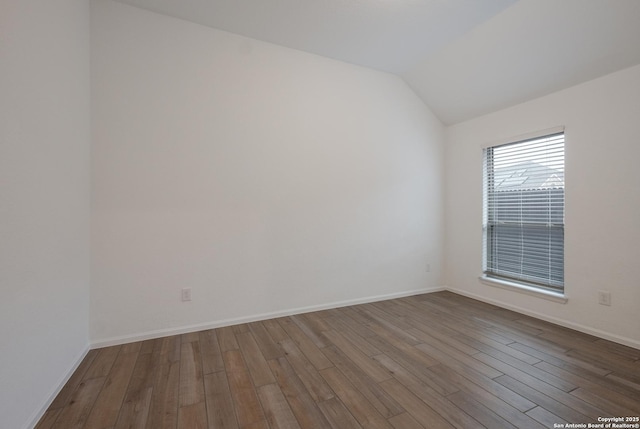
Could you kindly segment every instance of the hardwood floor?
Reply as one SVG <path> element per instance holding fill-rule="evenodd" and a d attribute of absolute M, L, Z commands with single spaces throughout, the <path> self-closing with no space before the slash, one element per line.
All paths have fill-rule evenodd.
<path fill-rule="evenodd" d="M 112 428 L 189 428 L 389 428 L 551 428 L 560 423 L 597 423 L 599 417 L 640 417 L 640 351 L 447 292 L 423 295 L 269 320 L 93 350 L 87 356 L 46 413 L 36 428 Z"/>

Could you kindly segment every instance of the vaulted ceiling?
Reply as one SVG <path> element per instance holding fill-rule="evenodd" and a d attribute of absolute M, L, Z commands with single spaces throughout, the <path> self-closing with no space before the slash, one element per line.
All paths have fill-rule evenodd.
<path fill-rule="evenodd" d="M 116 0 L 146 9 L 276 44 L 399 75 L 406 81 L 445 124 L 456 123 L 528 100 L 640 63 L 640 0 Z"/>

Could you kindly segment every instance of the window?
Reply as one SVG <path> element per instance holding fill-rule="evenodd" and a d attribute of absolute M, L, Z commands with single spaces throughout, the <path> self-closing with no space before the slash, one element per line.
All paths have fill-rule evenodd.
<path fill-rule="evenodd" d="M 564 131 L 484 149 L 483 242 L 483 271 L 486 278 L 506 281 L 560 293 L 564 292 Z"/>

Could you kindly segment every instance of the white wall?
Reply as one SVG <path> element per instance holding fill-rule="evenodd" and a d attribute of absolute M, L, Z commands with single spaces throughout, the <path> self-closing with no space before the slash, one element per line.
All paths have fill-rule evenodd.
<path fill-rule="evenodd" d="M 442 125 L 398 77 L 242 37 L 116 3 L 98 0 L 92 7 L 92 107 L 93 111 L 92 192 L 92 267 L 91 334 L 94 345 L 286 312 L 432 288 L 441 285 L 442 229 Z M 180 288 L 193 289 L 193 302 L 181 303 Z"/>
<path fill-rule="evenodd" d="M 89 269 L 89 141 L 90 137 L 89 96 L 89 3 L 83 0 L 49 1 L 2 0 L 0 7 L 0 288 L 2 295 L 0 302 L 0 427 L 19 428 L 32 426 L 88 347 Z"/>
<path fill-rule="evenodd" d="M 636 66 L 566 90 L 448 128 L 445 159 L 446 269 L 446 283 L 453 289 L 472 296 L 539 316 L 640 348 L 640 286 L 640 264 L 638 260 L 640 253 L 640 163 L 640 66 Z M 566 125 L 565 292 L 569 299 L 565 305 L 480 283 L 482 246 L 482 144 L 552 127 Z M 611 291 L 612 307 L 597 304 L 598 290 Z"/>

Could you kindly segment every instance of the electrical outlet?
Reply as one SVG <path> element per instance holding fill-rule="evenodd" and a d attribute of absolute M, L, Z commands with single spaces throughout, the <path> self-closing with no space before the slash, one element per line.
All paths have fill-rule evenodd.
<path fill-rule="evenodd" d="M 598 291 L 598 303 L 601 305 L 611 306 L 611 292 L 607 291 Z"/>
<path fill-rule="evenodd" d="M 191 288 L 183 288 L 181 292 L 182 300 L 183 302 L 192 300 Z"/>
<path fill-rule="evenodd" d="M 428 274 L 430 271 L 430 264 L 427 263 L 425 269 L 425 270 Z"/>

